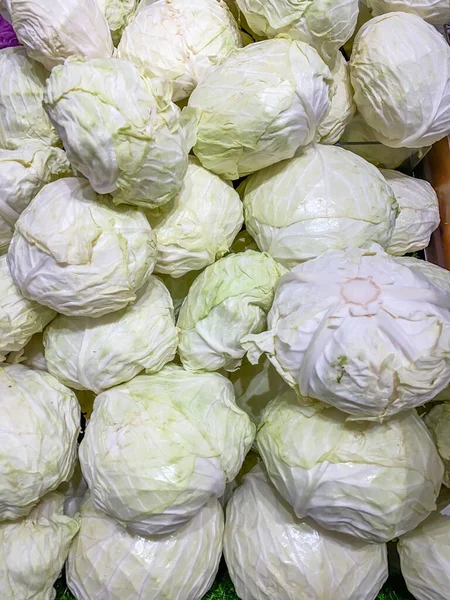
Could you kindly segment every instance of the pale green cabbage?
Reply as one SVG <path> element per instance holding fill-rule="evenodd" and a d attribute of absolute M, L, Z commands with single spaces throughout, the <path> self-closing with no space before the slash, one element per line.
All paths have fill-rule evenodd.
<path fill-rule="evenodd" d="M 407 411 L 382 423 L 348 423 L 344 413 L 321 404 L 299 400 L 292 389 L 281 398 L 273 402 L 266 408 L 257 436 L 257 447 L 263 458 L 272 482 L 299 518 L 310 517 L 323 527 L 345 533 L 373 543 L 386 542 L 414 528 L 434 510 L 443 478 L 443 466 L 427 428 L 415 411 Z"/>
<path fill-rule="evenodd" d="M 275 284 L 280 276 L 285 270 L 268 255 L 258 252 L 248 250 L 238 254 L 231 254 L 206 268 L 193 283 L 181 308 L 177 322 L 180 337 L 178 352 L 184 367 L 193 371 L 214 371 L 223 368 L 230 372 L 239 368 L 245 353 L 240 340 L 248 334 L 262 332 L 266 325 L 266 316 L 273 302 Z"/>
<path fill-rule="evenodd" d="M 131 533 L 142 535 L 165 534 L 173 532 L 192 518 L 212 498 L 219 498 L 224 492 L 226 483 L 235 478 L 254 439 L 255 428 L 246 414 L 236 406 L 232 384 L 220 374 L 193 374 L 170 364 L 157 374 L 138 376 L 129 382 L 102 393 L 96 399 L 93 412 L 80 448 L 80 459 L 82 470 L 91 491 L 94 505 L 125 525 Z"/>
<path fill-rule="evenodd" d="M 400 11 L 417 15 L 426 21 L 435 25 L 442 25 L 450 22 L 450 5 L 449 0 L 366 0 L 368 7 L 372 11 L 374 16 L 378 16 L 387 13 Z"/>
<path fill-rule="evenodd" d="M 256 241 L 260 250 L 268 253 L 283 266 L 290 269 L 329 250 L 341 250 L 347 247 L 350 239 L 355 247 L 368 248 L 374 241 L 386 247 L 391 239 L 397 213 L 397 204 L 393 193 L 378 169 L 354 154 L 336 146 L 313 145 L 298 153 L 292 160 L 279 163 L 252 175 L 244 181 L 239 190 L 243 199 L 246 228 Z"/>
<path fill-rule="evenodd" d="M 113 41 L 116 45 L 120 42 L 123 32 L 126 27 L 133 18 L 137 7 L 139 3 L 139 0 L 96 0 L 106 18 L 110 29 Z"/>
<path fill-rule="evenodd" d="M 131 207 L 115 208 L 107 197 L 99 197 L 90 187 L 86 180 L 77 178 L 63 178 L 44 187 L 22 214 L 16 224 L 16 230 L 9 249 L 8 258 L 11 275 L 24 296 L 68 316 L 81 316 L 98 317 L 123 308 L 136 299 L 136 293 L 150 277 L 156 260 L 156 246 L 155 237 L 145 216 L 140 210 Z"/>
<path fill-rule="evenodd" d="M 424 420 L 435 442 L 438 451 L 444 463 L 445 469 L 444 480 L 444 484 L 450 488 L 450 404 L 448 403 L 436 405 L 424 418 Z"/>

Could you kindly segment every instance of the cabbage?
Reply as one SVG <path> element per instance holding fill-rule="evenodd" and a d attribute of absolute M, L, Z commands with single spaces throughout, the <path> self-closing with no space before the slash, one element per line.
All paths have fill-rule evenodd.
<path fill-rule="evenodd" d="M 140 0 L 96 0 L 106 18 L 110 29 L 113 41 L 117 46 L 127 25 L 133 19 L 136 8 Z"/>
<path fill-rule="evenodd" d="M 203 78 L 216 66 L 242 45 L 239 31 L 236 23 L 224 2 L 216 0 L 161 0 L 146 8 L 140 9 L 136 17 L 125 31 L 118 49 L 118 57 L 134 61 L 146 76 L 160 78 L 173 82 L 173 100 L 178 101 L 188 97 Z"/>
<path fill-rule="evenodd" d="M 252 44 L 238 51 L 210 73 L 193 92 L 189 100 L 189 107 L 196 110 L 198 121 L 198 135 L 194 150 L 204 167 L 229 179 L 236 179 L 287 158 L 291 158 L 299 147 L 306 145 L 314 139 L 317 128 L 329 111 L 332 80 L 331 73 L 314 49 L 304 43 L 281 38 Z"/>
<path fill-rule="evenodd" d="M 280 493 L 293 507 L 298 518 L 311 517 L 321 526 L 373 542 L 386 542 L 414 528 L 436 508 L 436 500 L 443 480 L 443 465 L 425 425 L 415 411 L 407 411 L 382 423 L 348 423 L 344 413 L 317 403 L 299 401 L 292 389 L 281 398 L 268 405 L 258 431 L 257 445 L 272 481 Z"/>
<path fill-rule="evenodd" d="M 360 157 L 335 146 L 315 145 L 307 148 L 292 159 L 257 172 L 244 181 L 239 190 L 243 199 L 246 226 L 261 250 L 267 252 L 282 265 L 290 269 L 329 250 L 346 249 L 351 238 L 353 246 L 366 248 L 376 241 L 385 247 L 390 241 L 397 213 L 397 205 L 392 191 L 379 171 Z"/>
<path fill-rule="evenodd" d="M 246 351 L 241 347 L 241 340 L 246 334 L 263 332 L 266 324 L 266 315 L 270 308 L 274 295 L 274 286 L 284 269 L 266 254 L 249 250 L 238 254 L 231 254 L 206 268 L 193 283 L 179 313 L 178 323 L 180 337 L 178 352 L 184 367 L 193 371 L 213 371 L 223 368 L 230 372 L 239 368 Z"/>
<path fill-rule="evenodd" d="M 335 0 L 331 3 L 327 0 L 237 0 L 237 4 L 242 11 L 250 27 L 258 36 L 273 37 L 279 34 L 286 34 L 293 38 L 307 43 L 316 48 L 325 60 L 329 60 L 351 36 L 355 28 L 358 14 L 358 0 Z"/>
<path fill-rule="evenodd" d="M 45 494 L 56 489 L 60 483 L 70 478 L 74 468 L 77 451 L 77 439 L 80 427 L 80 409 L 74 393 L 56 380 L 52 375 L 41 371 L 35 371 L 20 365 L 8 365 L 0 369 L 0 394 L 2 410 L 2 424 L 0 434 L 0 476 L 2 483 L 0 490 L 0 520 L 11 520 L 26 516 Z"/>
<path fill-rule="evenodd" d="M 12 24 L 19 40 L 25 47 L 29 57 L 43 64 L 46 69 L 51 70 L 55 65 L 63 63 L 66 58 L 73 56 L 94 58 L 112 56 L 113 46 L 107 22 L 96 0 L 1 0 L 3 7 L 3 14 Z"/>
<path fill-rule="evenodd" d="M 357 107 L 370 127 L 374 129 L 377 140 L 388 146 L 395 147 L 419 148 L 432 144 L 447 135 L 450 130 L 450 48 L 443 36 L 433 27 L 415 15 L 403 13 L 391 13 L 371 20 L 363 26 L 356 37 L 350 63 L 351 81 L 355 92 L 354 99 Z"/>
<path fill-rule="evenodd" d="M 387 552 L 385 544 L 370 544 L 322 529 L 310 519 L 299 520 L 269 482 L 265 472 L 258 464 L 246 477 L 228 504 L 224 541 L 225 558 L 239 598 L 246 600 L 313 600 L 331 598 L 335 600 L 374 600 L 388 576 Z"/>
<path fill-rule="evenodd" d="M 389 254 L 398 255 L 415 252 L 424 249 L 429 245 L 431 234 L 439 225 L 440 220 L 438 199 L 436 193 L 430 184 L 426 181 L 407 176 L 396 171 L 382 170 L 383 175 L 393 191 L 399 206 L 400 212 L 395 224 L 394 231 L 390 242 L 386 249 Z"/>
<path fill-rule="evenodd" d="M 52 310 L 22 296 L 12 280 L 9 270 L 6 256 L 0 256 L 0 363 L 9 352 L 20 351 L 29 342 L 34 333 L 40 332 L 54 318 L 55 314 Z"/>
<path fill-rule="evenodd" d="M 450 22 L 450 5 L 448 0 L 366 0 L 368 6 L 375 16 L 381 15 L 385 13 L 394 12 L 398 11 L 415 14 L 431 24 L 440 25 Z"/>
<path fill-rule="evenodd" d="M 98 317 L 123 308 L 136 299 L 136 292 L 149 278 L 156 260 L 156 248 L 155 237 L 145 216 L 141 211 L 129 207 L 120 209 L 114 208 L 108 198 L 100 198 L 91 189 L 86 180 L 75 178 L 64 178 L 45 186 L 21 215 L 16 224 L 16 230 L 9 249 L 8 257 L 12 278 L 24 296 L 68 316 L 83 316 Z"/>
<path fill-rule="evenodd" d="M 80 517 L 72 518 L 64 515 L 64 497 L 56 493 L 50 493 L 33 509 L 27 517 L 11 522 L 0 523 L 0 543 L 2 550 L 0 557 L 0 596 L 5 599 L 50 600 L 56 596 L 52 587 L 60 573 L 66 559 L 70 545 L 80 526 Z"/>
<path fill-rule="evenodd" d="M 430 412 L 425 416 L 424 421 L 431 433 L 437 447 L 438 452 L 442 459 L 445 467 L 444 484 L 450 488 L 450 404 L 439 404 L 432 408 Z"/>
<path fill-rule="evenodd" d="M 279 281 L 272 308 L 268 316 L 269 331 L 255 336 L 248 336 L 241 341 L 253 363 L 263 351 L 288 382 L 297 388 L 302 396 L 316 398 L 350 414 L 355 419 L 381 419 L 428 402 L 450 383 L 450 308 L 447 294 L 417 272 L 406 267 L 374 245 L 372 249 L 366 251 L 350 248 L 344 251 L 330 251 L 318 258 L 297 267 Z"/>
<path fill-rule="evenodd" d="M 48 81 L 44 97 L 46 109 L 61 136 L 71 164 L 88 179 L 96 192 L 104 194 L 112 193 L 116 204 L 125 203 L 150 207 L 155 207 L 169 201 L 179 192 L 187 167 L 189 146 L 185 129 L 181 125 L 179 110 L 170 100 L 170 88 L 146 79 L 140 74 L 136 66 L 127 61 L 116 59 L 102 59 L 90 60 L 73 59 L 54 69 Z"/>
<path fill-rule="evenodd" d="M 49 146 L 37 141 L 27 144 L 16 150 L 0 150 L 0 254 L 6 252 L 12 237 L 16 221 L 21 213 L 44 185 L 58 179 L 72 174 L 70 165 L 63 150 Z"/>
<path fill-rule="evenodd" d="M 70 550 L 67 566 L 67 579 L 69 587 L 78 600 L 90 600 L 97 597 L 103 600 L 134 600 L 141 597 L 150 600 L 166 598 L 172 600 L 197 599 L 202 598 L 212 584 L 218 568 L 222 549 L 223 512 L 218 500 L 210 500 L 189 523 L 170 536 L 141 538 L 127 534 L 117 522 L 95 509 L 90 499 L 86 497 L 81 510 L 81 530 Z"/>
<path fill-rule="evenodd" d="M 62 315 L 57 317 L 45 331 L 44 339 L 46 364 L 49 371 L 63 383 L 75 389 L 87 389 L 99 393 L 104 390 L 129 380 L 144 369 L 149 373 L 156 372 L 174 358 L 178 341 L 178 335 L 174 320 L 172 300 L 169 293 L 161 281 L 152 276 L 147 283 L 138 290 L 136 301 L 121 311 L 95 319 L 87 317 L 70 318 Z M 145 325 L 145 336 L 141 329 Z"/>
<path fill-rule="evenodd" d="M 450 587 L 450 546 L 449 542 L 450 536 L 450 517 L 435 512 L 417 529 L 401 537 L 397 546 L 400 557 L 402 574 L 409 590 L 417 600 L 447 600 Z"/>
<path fill-rule="evenodd" d="M 158 210 L 146 213 L 157 238 L 158 257 L 155 272 L 167 274 L 177 278 L 193 270 L 201 270 L 228 252 L 232 243 L 243 223 L 243 210 L 241 201 L 233 187 L 205 169 L 194 158 L 190 158 L 188 169 L 179 195 L 170 203 L 166 204 Z"/>
<path fill-rule="evenodd" d="M 246 414 L 236 406 L 232 384 L 219 374 L 193 374 L 173 365 L 169 365 L 155 375 L 141 375 L 127 383 L 102 393 L 96 399 L 93 413 L 80 448 L 80 459 L 82 470 L 91 491 L 94 505 L 125 525 L 131 533 L 141 535 L 169 534 L 194 517 L 211 498 L 218 498 L 223 494 L 226 483 L 235 478 L 253 441 L 255 428 Z"/>

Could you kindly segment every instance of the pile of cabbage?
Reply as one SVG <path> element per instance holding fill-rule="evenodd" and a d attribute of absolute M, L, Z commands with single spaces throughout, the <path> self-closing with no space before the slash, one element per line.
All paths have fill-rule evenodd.
<path fill-rule="evenodd" d="M 267 0 L 0 0 L 0 14 L 10 22 L 21 45 L 0 49 L 0 598 L 19 600 L 53 599 L 53 586 L 64 566 L 68 586 L 77 600 L 200 600 L 213 585 L 222 555 L 241 600 L 374 600 L 388 577 L 387 543 L 396 545 L 405 582 L 417 600 L 449 600 L 450 573 L 450 272 L 408 255 L 425 249 L 440 222 L 438 200 L 431 184 L 394 169 L 450 133 L 450 48 L 435 26 L 450 21 L 449 0 L 351 0 L 290 2 Z"/>

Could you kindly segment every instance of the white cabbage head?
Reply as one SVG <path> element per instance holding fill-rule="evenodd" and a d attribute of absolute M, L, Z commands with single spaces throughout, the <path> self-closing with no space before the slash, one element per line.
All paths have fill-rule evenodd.
<path fill-rule="evenodd" d="M 6 148 L 15 149 L 32 141 L 40 141 L 44 144 L 55 145 L 59 144 L 59 138 L 42 105 L 45 83 L 48 74 L 42 66 L 29 58 L 23 46 L 0 49 L 0 78 L 2 82 L 0 89 L 0 148 Z"/>
<path fill-rule="evenodd" d="M 266 326 L 266 317 L 273 301 L 275 284 L 285 270 L 267 254 L 249 250 L 238 254 L 231 254 L 206 268 L 193 283 L 181 308 L 177 323 L 180 338 L 178 352 L 184 367 L 193 371 L 214 371 L 223 368 L 230 372 L 239 368 L 246 352 L 241 345 L 241 339 L 248 334 L 262 332 Z"/>
<path fill-rule="evenodd" d="M 326 60 L 330 60 L 339 49 L 351 36 L 356 26 L 358 11 L 358 0 L 335 0 L 331 3 L 327 0 L 237 0 L 237 4 L 244 15 L 252 31 L 259 36 L 266 37 L 274 37 L 279 34 L 286 34 L 293 38 L 307 43 L 314 47 L 322 56 Z"/>
<path fill-rule="evenodd" d="M 133 18 L 135 14 L 135 11 L 139 3 L 139 0 L 96 0 L 107 20 L 111 33 L 113 41 L 116 45 L 120 42 L 123 32 L 126 27 Z"/>
<path fill-rule="evenodd" d="M 387 170 L 381 170 L 383 175 L 391 188 L 398 203 L 399 211 L 391 240 L 386 249 L 389 254 L 398 255 L 415 252 L 425 248 L 429 245 L 431 234 L 440 224 L 439 203 L 436 193 L 431 185 L 427 181 L 407 176 L 397 171 Z"/>
<path fill-rule="evenodd" d="M 450 48 L 443 36 L 432 26 L 414 14 L 400 13 L 390 13 L 371 20 L 363 26 L 356 37 L 350 62 L 351 81 L 355 92 L 354 99 L 357 107 L 370 127 L 374 128 L 377 139 L 387 146 L 417 148 L 432 144 L 447 135 L 450 130 Z"/>
<path fill-rule="evenodd" d="M 367 251 L 351 248 L 344 251 L 330 251 L 318 258 L 297 267 L 278 282 L 272 309 L 268 315 L 268 332 L 246 338 L 242 341 L 245 348 L 250 349 L 249 358 L 253 362 L 265 351 L 282 376 L 304 396 L 318 399 L 350 414 L 353 419 L 383 419 L 404 410 L 420 406 L 433 398 L 450 383 L 450 306 L 447 294 L 425 277 L 403 265 L 375 245 Z"/>
<path fill-rule="evenodd" d="M 0 254 L 6 252 L 13 235 L 16 221 L 20 215 L 43 186 L 62 177 L 70 176 L 72 171 L 64 151 L 58 148 L 52 147 L 39 141 L 31 141 L 15 150 L 0 150 Z"/>
<path fill-rule="evenodd" d="M 333 66 L 331 72 L 335 85 L 335 89 L 331 99 L 331 107 L 328 114 L 318 127 L 316 137 L 322 144 L 335 144 L 341 137 L 347 125 L 352 120 L 355 113 L 355 106 L 353 100 L 353 90 L 351 86 L 350 79 L 349 65 L 340 51 L 339 51 L 333 60 Z"/>
<path fill-rule="evenodd" d="M 235 478 L 254 439 L 255 428 L 246 414 L 236 406 L 232 384 L 220 374 L 194 374 L 170 364 L 157 374 L 138 376 L 129 382 L 102 393 L 96 399 L 93 412 L 80 448 L 80 459 L 82 470 L 91 491 L 94 505 L 125 525 L 131 533 L 141 535 L 167 534 L 173 532 L 192 518 L 212 498 L 218 498 L 223 494 L 226 484 Z"/>
<path fill-rule="evenodd" d="M 107 197 L 99 197 L 90 187 L 86 180 L 77 178 L 63 178 L 44 187 L 22 214 L 16 224 L 16 230 L 8 252 L 9 267 L 14 281 L 24 296 L 68 316 L 83 316 L 98 317 L 123 308 L 136 299 L 136 292 L 150 278 L 156 259 L 156 246 L 155 237 L 145 216 L 140 210 L 131 207 L 115 208 Z"/>
<path fill-rule="evenodd" d="M 385 179 L 375 167 L 356 155 L 336 146 L 312 145 L 297 154 L 295 158 L 279 163 L 252 175 L 244 181 L 239 190 L 243 199 L 246 226 L 261 251 L 265 251 L 286 268 L 290 269 L 329 250 L 344 250 L 348 245 L 350 239 L 355 247 L 368 248 L 374 241 L 386 247 L 391 238 L 397 214 L 397 204 L 393 193 Z"/>
<path fill-rule="evenodd" d="M 203 597 L 211 586 L 217 572 L 222 550 L 222 539 L 224 524 L 223 511 L 218 500 L 211 500 L 185 525 L 176 532 L 167 536 L 142 537 L 130 535 L 113 519 L 96 509 L 88 496 L 81 507 L 81 530 L 70 550 L 67 565 L 67 576 L 68 586 L 78 600 L 90 600 L 96 597 L 106 600 L 133 600 L 139 598 L 154 600 L 165 598 L 172 600 L 198 599 Z"/>
<path fill-rule="evenodd" d="M 50 600 L 55 598 L 54 583 L 60 574 L 68 554 L 69 547 L 80 526 L 80 516 L 72 518 L 64 514 L 64 497 L 57 493 L 49 493 L 41 501 L 27 516 L 12 522 L 0 522 L 0 544 L 2 551 L 0 555 L 0 597 L 6 599 L 19 599 Z"/>
<path fill-rule="evenodd" d="M 402 574 L 409 590 L 416 600 L 447 600 L 450 587 L 450 571 L 449 567 L 450 561 L 450 517 L 435 512 L 415 530 L 401 537 L 397 547 L 400 557 Z"/>
<path fill-rule="evenodd" d="M 309 144 L 315 137 L 317 128 L 329 111 L 333 81 L 330 71 L 314 49 L 304 43 L 284 38 L 279 38 L 252 44 L 238 51 L 210 73 L 193 92 L 189 100 L 189 107 L 196 110 L 198 121 L 197 141 L 194 150 L 204 167 L 220 175 L 233 180 L 293 156 L 299 147 Z"/>
<path fill-rule="evenodd" d="M 430 412 L 424 417 L 425 422 L 435 442 L 438 452 L 442 459 L 445 467 L 444 484 L 450 488 L 450 403 L 445 403 L 443 404 L 439 404 L 432 408 Z"/>
<path fill-rule="evenodd" d="M 7 353 L 19 351 L 24 348 L 34 334 L 40 332 L 55 316 L 54 311 L 31 300 L 24 298 L 14 283 L 10 274 L 6 256 L 0 256 L 0 362 L 4 361 Z"/>
<path fill-rule="evenodd" d="M 192 284 L 201 272 L 199 271 L 191 271 L 178 278 L 174 278 L 168 275 L 160 275 L 161 279 L 168 290 L 172 298 L 174 309 L 175 318 L 178 319 L 179 312 L 182 304 L 187 295 Z"/>
<path fill-rule="evenodd" d="M 316 402 L 299 400 L 294 391 L 289 389 L 282 398 L 271 403 L 266 409 L 258 431 L 257 446 L 267 468 L 271 480 L 299 518 L 310 517 L 325 528 L 338 531 L 372 542 L 386 542 L 414 528 L 434 510 L 443 479 L 443 466 L 427 428 L 414 410 L 397 415 L 383 423 L 349 423 L 344 413 Z"/>
<path fill-rule="evenodd" d="M 222 0 L 161 0 L 139 10 L 135 18 L 126 29 L 118 48 L 118 56 L 136 63 L 143 73 L 149 77 L 155 77 L 173 82 L 173 100 L 178 101 L 188 97 L 203 78 L 215 67 L 242 45 L 239 29 L 232 15 Z"/>
<path fill-rule="evenodd" d="M 387 550 L 385 544 L 372 544 L 323 529 L 309 519 L 299 519 L 271 484 L 265 471 L 258 465 L 246 476 L 242 484 L 235 492 L 227 507 L 224 546 L 225 559 L 238 596 L 243 600 L 304 600 L 326 598 L 337 600 L 374 600 L 388 576 Z"/>
<path fill-rule="evenodd" d="M 214 262 L 228 252 L 233 241 L 243 224 L 243 207 L 238 194 L 233 187 L 217 176 L 203 168 L 195 158 L 190 158 L 187 172 L 180 193 L 173 201 L 154 211 L 148 211 L 147 216 L 157 238 L 158 255 L 155 272 L 180 277 L 193 270 L 200 270 Z"/>
<path fill-rule="evenodd" d="M 417 15 L 426 21 L 435 25 L 442 25 L 450 22 L 450 5 L 449 0 L 366 0 L 368 7 L 372 11 L 374 16 L 377 16 L 392 12 L 400 12 L 411 13 Z"/>
<path fill-rule="evenodd" d="M 88 389 L 98 394 L 102 391 L 129 380 L 143 370 L 150 373 L 159 371 L 166 363 L 174 359 L 178 341 L 178 333 L 175 326 L 172 300 L 168 291 L 160 280 L 153 276 L 136 292 L 137 300 L 123 310 L 97 318 L 58 316 L 45 331 L 44 338 L 46 366 L 48 370 L 63 383 L 75 389 Z"/>
<path fill-rule="evenodd" d="M 8 365 L 0 369 L 0 400 L 2 419 L 2 425 L 0 433 L 0 475 L 2 483 L 0 491 L 0 520 L 11 520 L 26 516 L 45 494 L 56 489 L 62 481 L 66 481 L 72 476 L 77 454 L 77 440 L 80 428 L 80 408 L 75 394 L 51 375 L 42 371 L 36 371 L 20 365 Z"/>
<path fill-rule="evenodd" d="M 73 59 L 54 69 L 48 80 L 44 98 L 45 107 L 62 139 L 71 164 L 89 180 L 95 191 L 102 194 L 113 194 L 115 204 L 125 203 L 155 208 L 175 197 L 179 191 L 188 166 L 189 137 L 180 120 L 180 109 L 170 101 L 170 86 L 157 81 L 153 82 L 141 75 L 137 67 L 128 61 L 116 59 L 97 59 L 91 60 Z"/>

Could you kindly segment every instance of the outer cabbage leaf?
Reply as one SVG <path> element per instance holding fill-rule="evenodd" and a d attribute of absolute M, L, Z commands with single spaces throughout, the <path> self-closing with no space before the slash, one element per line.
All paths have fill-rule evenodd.
<path fill-rule="evenodd" d="M 133 18 L 137 7 L 139 3 L 139 0 L 96 0 L 106 18 L 110 29 L 113 41 L 116 45 L 120 42 L 123 32 L 126 27 Z"/>
<path fill-rule="evenodd" d="M 428 22 L 437 25 L 441 25 L 450 22 L 450 5 L 448 0 L 366 0 L 369 9 L 372 10 L 374 16 L 378 16 L 383 14 L 397 11 L 402 12 L 411 13 L 417 15 Z"/>
<path fill-rule="evenodd" d="M 450 404 L 439 404 L 431 409 L 431 411 L 425 416 L 424 420 L 435 442 L 438 451 L 444 463 L 445 469 L 444 480 L 444 484 L 450 488 Z"/>

